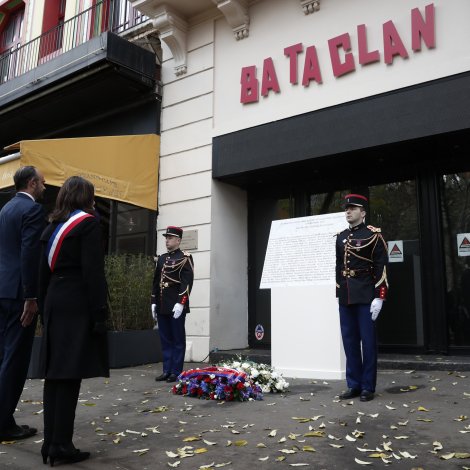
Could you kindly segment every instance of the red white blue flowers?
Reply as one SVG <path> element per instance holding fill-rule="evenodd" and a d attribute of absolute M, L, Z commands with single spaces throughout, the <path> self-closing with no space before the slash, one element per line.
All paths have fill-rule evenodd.
<path fill-rule="evenodd" d="M 173 386 L 172 391 L 175 394 L 196 397 L 206 399 L 232 401 L 262 400 L 263 396 L 260 387 L 252 382 L 249 377 L 245 372 L 230 368 L 220 367 L 208 367 L 187 370 L 181 373 L 178 378 L 178 383 Z"/>

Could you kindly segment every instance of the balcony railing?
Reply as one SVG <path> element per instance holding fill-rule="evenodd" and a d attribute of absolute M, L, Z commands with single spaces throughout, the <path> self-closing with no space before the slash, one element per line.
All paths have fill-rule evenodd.
<path fill-rule="evenodd" d="M 125 0 L 103 0 L 87 10 L 55 27 L 29 42 L 9 50 L 0 55 L 0 84 L 32 70 L 36 67 L 74 48 L 107 31 L 111 31 L 120 34 L 132 27 L 145 21 L 148 18 L 137 11 Z"/>

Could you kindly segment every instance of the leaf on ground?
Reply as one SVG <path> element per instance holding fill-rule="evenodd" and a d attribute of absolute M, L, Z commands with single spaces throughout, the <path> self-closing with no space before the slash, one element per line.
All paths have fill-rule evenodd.
<path fill-rule="evenodd" d="M 303 437 L 324 437 L 326 433 L 323 431 L 311 431 L 304 434 Z"/>
<path fill-rule="evenodd" d="M 289 466 L 296 467 L 305 466 L 309 466 L 309 464 L 307 463 L 293 463 L 289 464 Z"/>
<path fill-rule="evenodd" d="M 379 415 L 379 413 L 374 413 L 376 414 L 368 414 L 369 417 L 373 418 L 377 418 Z"/>
<path fill-rule="evenodd" d="M 455 453 L 450 453 L 446 454 L 443 454 L 439 456 L 439 458 L 445 460 L 449 460 L 455 457 Z"/>
<path fill-rule="evenodd" d="M 184 437 L 183 442 L 189 442 L 200 441 L 201 439 L 200 437 L 196 436 L 190 436 L 185 438 Z"/>
<path fill-rule="evenodd" d="M 231 430 L 231 433 L 234 434 L 239 434 L 241 433 L 237 430 Z"/>
<path fill-rule="evenodd" d="M 168 407 L 163 405 L 155 408 L 149 411 L 151 413 L 159 413 L 163 412 L 168 411 Z"/>
<path fill-rule="evenodd" d="M 400 426 L 406 426 L 408 424 L 409 420 L 405 420 L 407 421 L 400 422 L 396 423 Z"/>
<path fill-rule="evenodd" d="M 419 406 L 418 409 L 418 411 L 427 412 L 431 411 L 430 410 L 422 406 Z"/>
<path fill-rule="evenodd" d="M 329 447 L 330 446 L 334 448 L 342 448 L 345 446 L 337 444 L 329 443 Z"/>
<path fill-rule="evenodd" d="M 338 438 L 330 434 L 328 436 L 329 439 L 334 440 L 341 440 L 341 438 Z"/>
<path fill-rule="evenodd" d="M 387 409 L 392 410 L 396 410 L 396 407 L 388 406 L 390 405 L 385 405 Z"/>
<path fill-rule="evenodd" d="M 402 440 L 407 439 L 410 437 L 408 436 L 403 435 L 399 436 L 395 436 L 394 438 L 398 440 Z"/>
<path fill-rule="evenodd" d="M 234 445 L 238 447 L 246 446 L 248 443 L 248 441 L 244 440 L 236 440 L 238 441 L 234 441 Z"/>
<path fill-rule="evenodd" d="M 277 443 L 282 443 L 287 441 L 285 440 L 287 440 L 285 436 L 283 437 L 277 441 L 279 442 Z"/>
<path fill-rule="evenodd" d="M 413 459 L 417 458 L 417 455 L 413 455 L 406 451 L 399 451 L 400 455 L 405 458 L 408 458 Z"/>
<path fill-rule="evenodd" d="M 263 443 L 259 443 L 255 446 L 258 448 L 266 448 L 267 446 Z"/>
<path fill-rule="evenodd" d="M 202 448 L 197 448 L 194 450 L 194 454 L 200 454 L 208 452 L 207 448 L 206 448 L 200 447 Z"/>
<path fill-rule="evenodd" d="M 302 451 L 307 452 L 316 452 L 316 450 L 311 446 L 307 445 L 302 447 Z"/>
<path fill-rule="evenodd" d="M 259 461 L 267 461 L 269 458 L 269 456 L 264 457 L 258 458 Z"/>
<path fill-rule="evenodd" d="M 278 451 L 285 454 L 294 454 L 298 451 L 291 449 L 282 449 Z"/>
<path fill-rule="evenodd" d="M 355 458 L 355 462 L 361 465 L 372 465 L 372 463 L 370 462 L 363 461 L 357 458 Z"/>
<path fill-rule="evenodd" d="M 212 446 L 217 444 L 216 442 L 212 442 L 204 439 L 203 442 L 207 445 Z"/>
<path fill-rule="evenodd" d="M 177 461 L 173 463 L 169 462 L 167 462 L 168 466 L 175 468 L 179 466 L 181 462 L 182 461 Z"/>
<path fill-rule="evenodd" d="M 456 453 L 455 454 L 455 458 L 460 459 L 466 459 L 470 458 L 470 453 L 466 452 L 464 453 L 458 452 Z"/>
<path fill-rule="evenodd" d="M 283 461 L 287 458 L 284 456 L 280 456 L 275 459 L 275 460 L 281 462 L 279 461 Z"/>
<path fill-rule="evenodd" d="M 464 421 L 468 419 L 468 417 L 464 415 L 460 415 L 460 416 L 454 419 L 454 421 L 460 421 L 458 422 Z"/>
<path fill-rule="evenodd" d="M 178 454 L 171 451 L 165 451 L 166 455 L 170 458 L 177 458 L 178 456 Z"/>
<path fill-rule="evenodd" d="M 390 440 L 389 442 L 385 442 L 381 445 L 383 446 L 384 450 L 388 451 L 392 451 L 392 447 L 391 446 L 392 442 Z"/>
<path fill-rule="evenodd" d="M 426 422 L 433 422 L 433 420 L 432 419 L 422 418 L 417 418 L 417 421 Z"/>
<path fill-rule="evenodd" d="M 356 439 L 348 434 L 346 436 L 346 440 L 347 440 L 351 442 L 355 442 L 356 440 Z"/>
<path fill-rule="evenodd" d="M 376 452 L 368 454 L 368 457 L 373 458 L 390 458 L 390 455 L 389 455 L 385 453 L 379 452 L 381 453 Z"/>
<path fill-rule="evenodd" d="M 216 463 L 215 468 L 219 468 L 224 467 L 228 465 L 231 465 L 232 462 L 230 461 L 228 462 L 217 464 Z"/>
<path fill-rule="evenodd" d="M 140 449 L 131 451 L 134 453 L 138 453 L 139 455 L 143 455 L 147 453 L 150 449 L 148 448 L 144 448 L 146 449 Z"/>
<path fill-rule="evenodd" d="M 268 435 L 270 437 L 275 437 L 277 433 L 277 430 L 275 429 L 271 431 Z"/>

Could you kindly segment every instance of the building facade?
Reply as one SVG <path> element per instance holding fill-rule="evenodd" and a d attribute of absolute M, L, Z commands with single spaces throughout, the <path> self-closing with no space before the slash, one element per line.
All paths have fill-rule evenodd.
<path fill-rule="evenodd" d="M 213 348 L 270 347 L 270 292 L 259 287 L 271 220 L 340 211 L 341 196 L 352 190 L 366 193 L 370 199 L 368 222 L 381 227 L 396 256 L 389 268 L 391 291 L 378 326 L 381 350 L 420 353 L 470 353 L 467 250 L 469 226 L 468 192 L 470 177 L 467 153 L 470 116 L 466 90 L 470 60 L 466 47 L 469 33 L 463 24 L 470 11 L 468 1 L 417 0 L 410 2 L 323 0 L 233 0 L 182 1 L 134 0 L 133 5 L 153 20 L 160 33 L 163 53 L 162 70 L 163 89 L 158 233 L 169 223 L 197 231 L 196 278 L 193 294 L 195 307 L 187 325 L 194 359 L 202 358 Z M 257 324 L 266 332 L 260 340 L 254 334 Z M 286 312 L 286 319 L 294 321 L 296 312 Z"/>
<path fill-rule="evenodd" d="M 470 354 L 470 298 L 468 294 L 470 231 L 470 164 L 468 159 L 470 127 L 468 29 L 465 22 L 470 13 L 470 4 L 465 0 L 414 0 L 406 3 L 382 0 L 131 0 L 134 24 L 105 34 L 117 45 L 104 57 L 87 41 L 87 52 L 73 57 L 83 45 L 73 46 L 55 67 L 56 81 L 51 85 L 49 72 L 38 73 L 47 63 L 36 62 L 36 77 L 23 82 L 21 77 L 0 84 L 0 139 L 3 146 L 22 139 L 25 128 L 33 138 L 128 134 L 153 132 L 161 135 L 156 252 L 164 252 L 163 233 L 167 225 L 181 225 L 188 235 L 195 263 L 195 278 L 187 324 L 188 347 L 187 360 L 202 361 L 212 349 L 270 348 L 270 291 L 258 289 L 272 220 L 338 212 L 343 194 L 354 190 L 369 195 L 368 223 L 381 227 L 394 255 L 389 268 L 391 290 L 378 325 L 380 350 L 415 353 Z M 23 42 L 43 33 L 47 17 L 33 15 L 32 9 L 44 8 L 45 2 L 25 2 L 24 31 L 13 7 L 5 14 L 5 7 L 19 2 L 0 2 L 3 52 L 28 30 Z M 117 2 L 86 20 L 96 29 L 129 8 Z M 58 26 L 64 20 L 83 11 L 82 3 L 57 3 L 51 21 Z M 39 47 L 40 57 L 54 55 L 57 37 Z M 144 53 L 151 52 L 161 74 L 146 71 Z M 95 90 L 84 105 L 82 90 Z M 295 312 L 286 312 L 286 322 L 295 321 Z M 79 114 L 63 114 L 64 105 Z M 38 120 L 47 107 L 49 120 Z M 306 302 L 314 303 L 306 291 Z"/>

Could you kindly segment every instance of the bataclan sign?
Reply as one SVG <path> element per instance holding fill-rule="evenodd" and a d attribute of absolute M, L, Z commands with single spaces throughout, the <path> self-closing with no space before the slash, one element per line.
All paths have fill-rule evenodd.
<path fill-rule="evenodd" d="M 357 25 L 357 58 L 352 51 L 352 43 L 350 33 L 345 33 L 328 40 L 329 55 L 333 74 L 337 78 L 356 70 L 356 59 L 362 66 L 381 61 L 381 55 L 378 49 L 368 50 L 367 29 L 365 24 Z M 435 47 L 435 9 L 434 4 L 430 4 L 425 7 L 424 18 L 418 8 L 411 9 L 411 49 L 415 52 L 421 51 L 423 42 L 429 50 Z M 395 57 L 399 56 L 404 59 L 410 56 L 392 20 L 383 23 L 383 60 L 387 65 L 392 65 Z M 241 90 L 240 103 L 247 104 L 259 101 L 260 86 L 255 65 L 241 68 Z M 322 76 L 320 64 L 315 45 L 306 47 L 303 59 L 304 63 L 301 80 L 302 86 L 308 87 L 311 81 L 322 84 Z M 269 57 L 264 60 L 261 81 L 261 95 L 266 98 L 270 92 L 280 93 L 280 88 L 273 59 Z M 299 81 L 298 64 L 304 50 L 304 46 L 301 42 L 285 48 L 284 55 L 289 59 L 290 71 L 290 83 L 297 86 Z"/>

